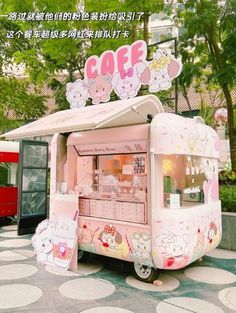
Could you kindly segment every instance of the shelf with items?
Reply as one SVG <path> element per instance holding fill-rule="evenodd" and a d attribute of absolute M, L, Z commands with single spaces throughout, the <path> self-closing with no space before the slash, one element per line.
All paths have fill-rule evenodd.
<path fill-rule="evenodd" d="M 132 202 L 124 201 L 116 200 L 118 201 L 113 200 L 101 199 L 88 198 L 80 197 L 79 200 L 79 214 L 83 216 L 90 216 L 99 218 L 110 219 L 138 223 L 146 223 L 146 209 L 145 211 L 146 206 L 144 202 Z"/>
<path fill-rule="evenodd" d="M 124 183 L 120 184 L 109 184 L 111 185 L 105 184 L 95 184 L 88 186 L 80 186 L 80 190 L 78 193 L 79 196 L 98 199 L 120 200 L 127 201 L 141 202 L 145 202 L 147 193 L 146 192 L 146 188 L 144 189 L 131 185 Z"/>
<path fill-rule="evenodd" d="M 146 223 L 147 180 L 146 167 L 146 157 L 145 153 L 136 154 L 104 155 L 86 157 L 78 157 L 77 166 L 77 186 L 75 186 L 76 193 L 79 197 L 79 205 L 80 215 L 112 219 L 140 223 Z"/>

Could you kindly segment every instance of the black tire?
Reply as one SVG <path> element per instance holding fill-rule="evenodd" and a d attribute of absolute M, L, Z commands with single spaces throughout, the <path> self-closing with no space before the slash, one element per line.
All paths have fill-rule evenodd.
<path fill-rule="evenodd" d="M 144 282 L 151 283 L 158 278 L 159 275 L 159 271 L 158 270 L 148 266 L 137 263 L 134 263 L 133 266 L 134 270 L 134 274 L 137 279 Z"/>
<path fill-rule="evenodd" d="M 80 250 L 78 250 L 78 262 L 86 262 L 90 256 L 90 253 L 86 251 Z"/>

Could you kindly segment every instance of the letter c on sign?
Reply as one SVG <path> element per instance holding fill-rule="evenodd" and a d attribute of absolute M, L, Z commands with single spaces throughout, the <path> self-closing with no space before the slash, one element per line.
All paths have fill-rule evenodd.
<path fill-rule="evenodd" d="M 85 64 L 85 76 L 87 79 L 96 78 L 98 76 L 98 72 L 96 68 L 97 64 L 97 59 L 99 59 L 95 56 L 91 56 L 93 57 L 88 58 Z M 95 68 L 95 70 L 92 69 Z"/>

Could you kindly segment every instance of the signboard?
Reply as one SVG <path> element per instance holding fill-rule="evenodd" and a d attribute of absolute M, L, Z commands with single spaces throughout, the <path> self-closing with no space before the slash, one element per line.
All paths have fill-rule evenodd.
<path fill-rule="evenodd" d="M 146 140 L 141 140 L 143 141 L 137 140 L 139 141 L 130 141 L 119 143 L 99 143 L 99 145 L 92 144 L 82 145 L 75 145 L 75 147 L 79 155 L 83 156 L 88 155 L 99 155 L 108 154 L 129 153 L 138 153 L 145 152 L 147 151 Z"/>
<path fill-rule="evenodd" d="M 141 40 L 137 40 L 131 45 L 125 45 L 120 47 L 115 51 L 110 50 L 103 52 L 100 57 L 94 55 L 88 58 L 85 64 L 84 71 L 84 80 L 78 79 L 74 82 L 68 83 L 66 87 L 66 96 L 71 108 L 82 107 L 86 105 L 86 101 L 91 97 L 93 105 L 109 101 L 111 92 L 114 91 L 120 99 L 126 99 L 135 97 L 142 85 L 148 85 L 149 92 L 157 93 L 160 90 L 166 90 L 170 88 L 172 80 L 178 76 L 182 69 L 182 64 L 180 60 L 175 58 L 172 54 L 160 49 L 156 50 L 151 61 L 147 62 L 147 46 L 145 41 Z"/>

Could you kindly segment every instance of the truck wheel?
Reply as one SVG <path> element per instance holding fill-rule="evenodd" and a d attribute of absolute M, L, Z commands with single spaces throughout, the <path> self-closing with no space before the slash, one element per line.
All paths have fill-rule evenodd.
<path fill-rule="evenodd" d="M 80 250 L 78 250 L 78 262 L 86 262 L 88 259 L 90 255 L 90 253 L 86 251 Z"/>
<path fill-rule="evenodd" d="M 152 267 L 147 266 L 139 263 L 134 263 L 134 273 L 137 279 L 141 281 L 151 283 L 155 280 L 156 280 L 159 274 L 159 272 L 155 269 Z"/>

